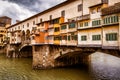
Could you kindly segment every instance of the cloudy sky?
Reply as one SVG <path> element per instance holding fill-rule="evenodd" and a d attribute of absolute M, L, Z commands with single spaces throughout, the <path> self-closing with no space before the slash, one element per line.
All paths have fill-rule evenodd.
<path fill-rule="evenodd" d="M 13 19 L 12 23 L 15 23 L 16 20 L 24 20 L 24 19 L 29 17 L 44 10 L 56 5 L 66 0 L 0 0 L 0 16 L 7 16 L 12 18 Z"/>

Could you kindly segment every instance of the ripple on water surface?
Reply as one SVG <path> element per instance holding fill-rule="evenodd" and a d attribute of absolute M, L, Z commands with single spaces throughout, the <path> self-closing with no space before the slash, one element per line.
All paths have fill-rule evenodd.
<path fill-rule="evenodd" d="M 0 56 L 0 80 L 90 80 L 89 77 L 88 71 L 87 68 L 83 69 L 84 68 L 80 69 L 82 68 L 60 68 L 56 69 L 42 70 L 32 70 L 32 59 L 28 58 L 28 59 L 23 58 L 17 59 L 7 59 L 5 56 L 1 55 Z"/>

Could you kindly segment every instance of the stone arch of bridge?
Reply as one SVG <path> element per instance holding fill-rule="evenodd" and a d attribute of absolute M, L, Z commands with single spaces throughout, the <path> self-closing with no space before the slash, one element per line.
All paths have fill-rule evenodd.
<path fill-rule="evenodd" d="M 89 55 L 90 55 L 98 51 L 98 52 L 102 52 L 103 53 L 112 55 L 118 57 L 120 57 L 120 53 L 119 55 L 120 51 L 118 50 L 113 50 L 107 49 L 93 48 L 84 48 L 70 47 L 66 47 L 66 51 L 65 48 L 62 49 L 61 47 L 62 51 L 61 51 L 57 54 L 54 56 L 55 61 L 59 63 L 58 65 L 62 65 L 61 64 L 64 66 L 65 65 L 70 65 L 79 64 L 79 62 L 82 63 L 86 63 L 84 64 L 88 63 L 89 59 Z M 64 49 L 65 51 L 63 51 Z"/>
<path fill-rule="evenodd" d="M 32 46 L 28 44 L 26 44 L 22 45 L 19 49 L 19 57 L 32 57 L 33 56 L 32 53 Z"/>

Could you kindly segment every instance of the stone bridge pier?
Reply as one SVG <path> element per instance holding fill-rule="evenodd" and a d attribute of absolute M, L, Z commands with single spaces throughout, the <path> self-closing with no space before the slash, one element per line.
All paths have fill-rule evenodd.
<path fill-rule="evenodd" d="M 32 45 L 33 53 L 33 68 L 36 69 L 43 69 L 48 68 L 55 67 L 54 54 L 59 53 L 59 47 L 58 46 L 46 45 L 34 45 L 33 47 Z"/>

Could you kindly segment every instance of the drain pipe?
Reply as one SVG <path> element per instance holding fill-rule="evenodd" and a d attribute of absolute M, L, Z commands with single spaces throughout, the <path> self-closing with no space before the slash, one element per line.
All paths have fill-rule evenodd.
<path fill-rule="evenodd" d="M 118 36 L 118 47 L 120 52 L 120 12 L 118 16 L 119 20 L 119 25 Z"/>

